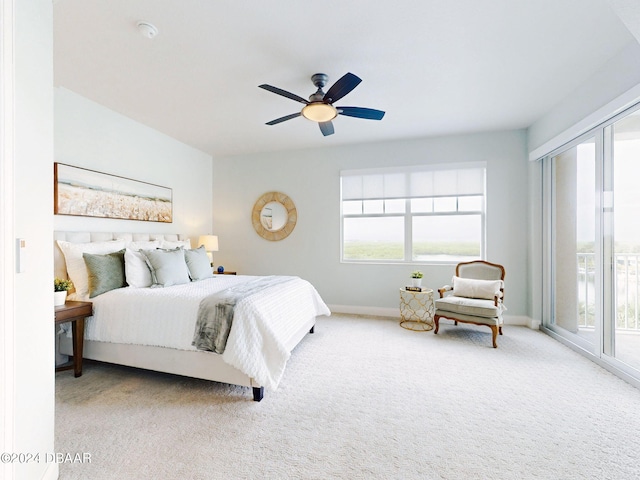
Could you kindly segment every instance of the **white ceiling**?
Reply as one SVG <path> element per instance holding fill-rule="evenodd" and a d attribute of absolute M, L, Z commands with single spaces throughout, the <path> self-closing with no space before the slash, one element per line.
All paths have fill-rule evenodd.
<path fill-rule="evenodd" d="M 588 78 L 609 59 L 635 39 L 609 6 L 612 0 L 401 0 L 389 1 L 351 0 L 326 0 L 322 3 L 297 0 L 58 0 L 54 2 L 54 59 L 55 83 L 214 156 L 308 148 L 437 135 L 520 128 L 528 127 Z M 318 71 L 330 75 L 329 86 L 348 71 L 358 75 L 364 81 L 338 104 L 374 108 L 388 112 L 381 122 L 339 116 L 334 122 L 336 134 L 323 138 L 318 126 L 301 117 L 270 127 L 265 122 L 300 110 L 301 104 L 258 88 L 264 82 L 306 98 L 316 90 L 309 77 Z M 160 32 L 153 40 L 143 37 L 135 27 L 140 19 L 154 24 Z"/>

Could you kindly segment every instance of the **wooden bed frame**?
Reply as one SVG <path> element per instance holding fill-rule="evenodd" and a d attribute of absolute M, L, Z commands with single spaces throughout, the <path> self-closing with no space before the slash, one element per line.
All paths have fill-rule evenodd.
<path fill-rule="evenodd" d="M 85 340 L 84 345 L 83 358 L 156 371 L 248 387 L 252 387 L 254 401 L 261 401 L 264 395 L 264 386 L 258 384 L 255 380 L 236 368 L 224 362 L 221 355 L 209 352 L 181 350 L 171 348 L 126 344 L 122 344 Z M 181 235 L 133 233 L 79 232 L 69 232 L 55 231 L 54 236 L 54 255 L 55 277 L 67 278 L 66 266 L 63 254 L 57 244 L 57 240 L 79 243 L 95 242 L 122 239 L 129 241 L 141 241 L 160 240 L 175 241 L 187 238 Z M 293 334 L 286 345 L 291 352 L 307 333 L 313 333 L 316 320 L 315 316 L 306 320 L 297 332 Z M 60 340 L 60 354 L 72 355 L 72 340 L 63 334 Z"/>

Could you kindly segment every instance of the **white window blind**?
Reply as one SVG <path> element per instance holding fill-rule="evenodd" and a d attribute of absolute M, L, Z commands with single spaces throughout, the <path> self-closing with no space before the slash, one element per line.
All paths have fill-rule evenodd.
<path fill-rule="evenodd" d="M 341 172 L 342 182 L 342 200 L 366 200 L 428 198 L 450 196 L 483 195 L 485 182 L 485 164 L 454 164 L 447 168 L 411 167 L 369 170 L 347 171 Z"/>
<path fill-rule="evenodd" d="M 341 171 L 341 224 L 342 260 L 346 262 L 420 262 L 449 263 L 484 257 L 485 207 L 485 176 L 486 166 L 484 162 L 468 163 L 448 163 L 360 170 Z"/>

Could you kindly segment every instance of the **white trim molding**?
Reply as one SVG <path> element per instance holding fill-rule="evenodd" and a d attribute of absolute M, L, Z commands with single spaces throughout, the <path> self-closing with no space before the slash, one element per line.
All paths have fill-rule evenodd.
<path fill-rule="evenodd" d="M 529 154 L 529 161 L 536 161 L 547 155 L 551 152 L 572 141 L 576 138 L 588 131 L 605 122 L 611 118 L 637 103 L 640 99 L 640 83 L 617 97 L 556 136 L 533 150 Z"/>
<path fill-rule="evenodd" d="M 399 308 L 372 307 L 343 305 L 328 305 L 332 313 L 340 313 L 352 315 L 357 315 L 379 317 L 399 318 Z"/>
<path fill-rule="evenodd" d="M 15 432 L 14 416 L 15 408 L 15 310 L 14 306 L 15 264 L 14 217 L 14 150 L 15 115 L 14 102 L 15 97 L 14 24 L 14 0 L 0 0 L 0 75 L 0 255 L 0 385 L 2 385 L 0 400 L 0 452 L 13 452 Z M 4 463 L 0 466 L 1 478 L 13 478 L 14 469 L 12 463 Z"/>
<path fill-rule="evenodd" d="M 533 319 L 527 316 L 514 316 L 508 315 L 504 317 L 505 325 L 517 325 L 526 326 L 531 329 L 535 330 L 539 330 L 541 325 L 541 321 L 539 320 Z"/>
<path fill-rule="evenodd" d="M 362 306 L 338 305 L 328 305 L 332 313 L 354 315 L 377 317 L 393 318 L 399 320 L 400 316 L 399 308 L 376 307 Z M 540 329 L 541 322 L 527 316 L 511 315 L 504 315 L 504 325 L 523 326 L 536 330 Z"/>

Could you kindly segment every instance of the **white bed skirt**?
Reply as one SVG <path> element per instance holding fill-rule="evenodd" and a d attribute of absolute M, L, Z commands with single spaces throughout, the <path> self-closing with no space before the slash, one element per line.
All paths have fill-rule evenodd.
<path fill-rule="evenodd" d="M 250 387 L 262 387 L 258 383 L 239 370 L 223 361 L 221 355 L 210 352 L 182 350 L 162 347 L 127 344 L 119 344 L 85 340 L 83 358 L 184 376 Z M 314 317 L 307 320 L 303 325 L 290 339 L 287 346 L 291 351 L 314 326 L 316 321 Z M 71 356 L 73 352 L 71 337 L 61 336 L 60 345 L 60 352 Z"/>

